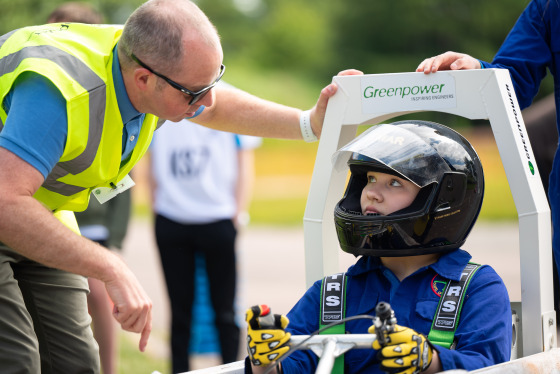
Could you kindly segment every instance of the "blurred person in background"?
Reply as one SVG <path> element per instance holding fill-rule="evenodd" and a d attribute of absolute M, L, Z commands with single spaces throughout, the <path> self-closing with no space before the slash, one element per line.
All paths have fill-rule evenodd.
<path fill-rule="evenodd" d="M 47 23 L 70 22 L 75 22 L 89 24 L 101 24 L 104 20 L 103 15 L 90 4 L 83 2 L 74 2 L 70 1 L 62 4 L 52 11 L 47 20 Z"/>
<path fill-rule="evenodd" d="M 235 318 L 235 303 L 237 276 L 235 247 L 238 230 L 247 223 L 248 217 L 247 211 L 254 178 L 254 148 L 260 145 L 262 139 L 209 129 L 184 120 L 178 123 L 168 122 L 155 133 L 150 149 L 153 208 L 155 215 L 155 234 L 171 306 L 171 345 L 173 373 L 189 371 L 189 345 L 191 341 L 193 321 L 203 317 L 193 315 L 193 304 L 196 292 L 203 292 L 196 284 L 195 273 L 197 255 L 203 257 L 207 275 L 211 303 L 214 313 L 214 322 L 217 331 L 222 362 L 227 363 L 238 360 L 240 331 Z"/>

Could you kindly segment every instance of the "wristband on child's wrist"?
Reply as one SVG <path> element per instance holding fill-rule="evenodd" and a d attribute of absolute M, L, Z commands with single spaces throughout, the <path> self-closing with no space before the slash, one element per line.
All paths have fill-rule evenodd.
<path fill-rule="evenodd" d="M 304 141 L 309 142 L 313 142 L 318 140 L 317 136 L 314 134 L 311 125 L 310 116 L 311 110 L 306 110 L 308 111 L 303 111 L 300 116 L 300 128 L 302 135 Z"/>

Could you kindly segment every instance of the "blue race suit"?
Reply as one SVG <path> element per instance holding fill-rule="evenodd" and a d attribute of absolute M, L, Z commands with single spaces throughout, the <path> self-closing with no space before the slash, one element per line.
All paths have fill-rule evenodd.
<path fill-rule="evenodd" d="M 389 302 L 393 309 L 399 325 L 409 327 L 427 336 L 429 332 L 444 285 L 442 281 L 449 279 L 458 280 L 461 274 L 471 257 L 468 253 L 462 250 L 456 250 L 441 256 L 437 262 L 420 269 L 400 282 L 392 272 L 381 264 L 379 258 L 362 256 L 347 272 L 346 317 L 362 314 L 375 315 L 375 306 L 382 301 Z M 504 362 L 510 360 L 512 332 L 510 303 L 506 287 L 497 273 L 490 266 L 482 266 L 473 277 L 468 287 L 455 337 L 458 341 L 455 350 L 437 347 L 444 371 L 458 368 L 472 370 Z M 319 314 L 321 281 L 317 281 L 288 313 L 290 322 L 286 330 L 295 335 L 307 335 L 319 329 Z M 381 373 L 375 349 L 349 350 L 345 355 L 345 373 Z M 310 351 L 296 351 L 282 362 L 283 373 L 310 373 L 315 371 L 317 357 Z M 372 320 L 361 319 L 346 323 L 346 332 L 356 334 L 366 334 Z"/>

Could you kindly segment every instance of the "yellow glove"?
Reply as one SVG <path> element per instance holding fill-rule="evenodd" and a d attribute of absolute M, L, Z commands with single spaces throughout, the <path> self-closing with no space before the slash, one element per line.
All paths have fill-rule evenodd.
<path fill-rule="evenodd" d="M 397 374 L 415 374 L 425 370 L 430 366 L 433 356 L 433 346 L 423 335 L 409 328 L 395 325 L 393 331 L 385 332 L 386 344 L 381 345 L 377 339 L 373 344 L 373 349 L 378 350 L 378 358 L 381 360 L 380 369 L 388 373 Z M 375 333 L 375 326 L 371 326 L 368 330 L 369 333 Z"/>
<path fill-rule="evenodd" d="M 291 334 L 284 331 L 289 323 L 287 316 L 277 314 L 271 315 L 269 306 L 263 305 L 258 305 L 246 310 L 246 318 L 248 332 L 247 341 L 248 354 L 252 364 L 256 366 L 267 365 L 282 356 L 290 349 L 286 343 L 290 340 Z"/>

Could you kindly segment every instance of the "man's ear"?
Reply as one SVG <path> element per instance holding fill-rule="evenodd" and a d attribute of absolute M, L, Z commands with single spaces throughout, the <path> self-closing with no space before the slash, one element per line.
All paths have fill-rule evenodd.
<path fill-rule="evenodd" d="M 155 75 L 154 75 L 146 69 L 144 68 L 135 68 L 133 74 L 135 84 L 139 89 L 144 91 L 145 90 L 149 89 L 151 84 L 155 85 Z"/>

